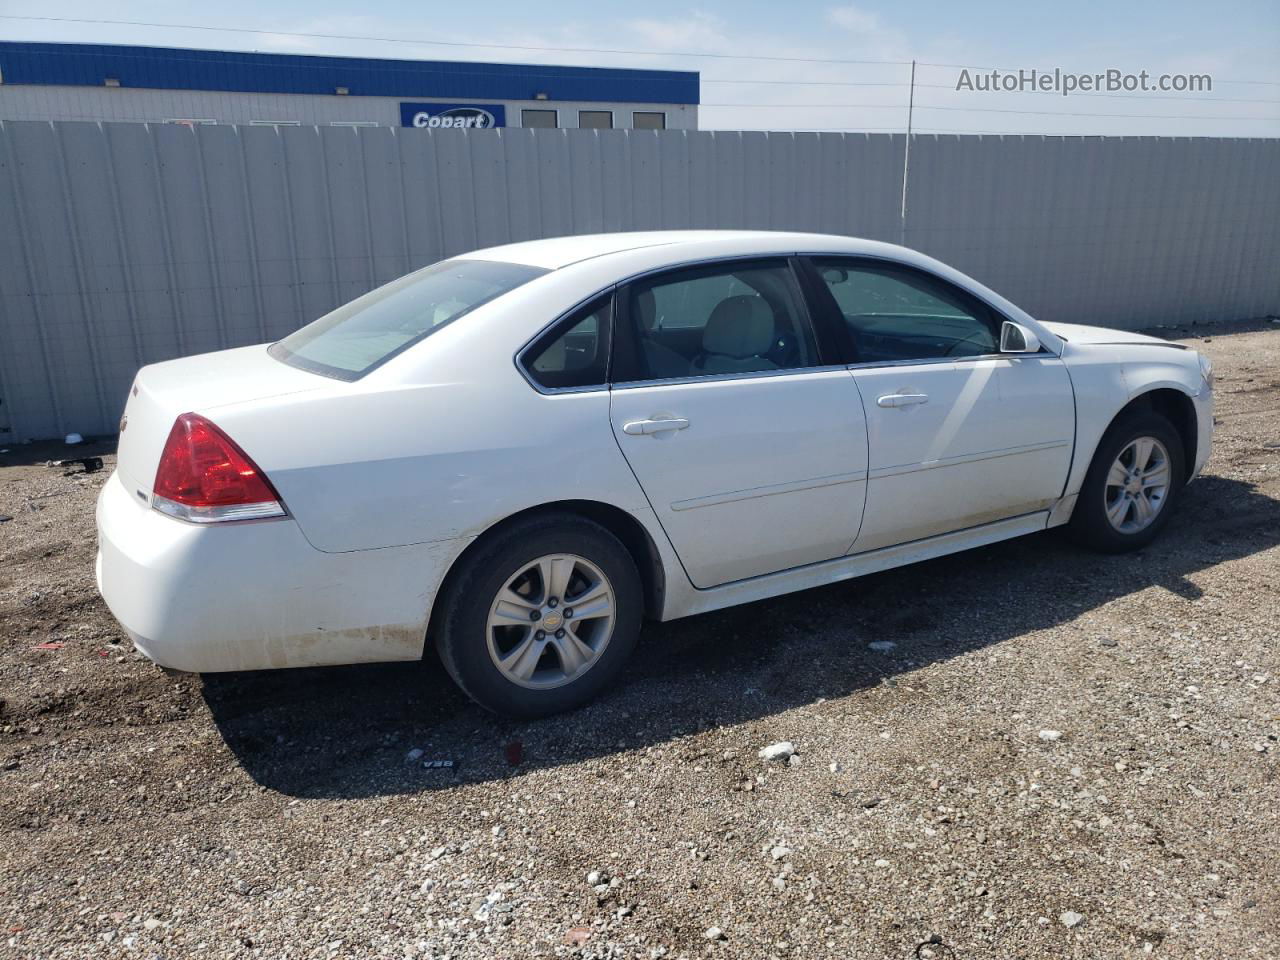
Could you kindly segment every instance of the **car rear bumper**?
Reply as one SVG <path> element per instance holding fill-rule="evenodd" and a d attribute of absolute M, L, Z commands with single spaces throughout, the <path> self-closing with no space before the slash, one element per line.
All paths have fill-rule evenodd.
<path fill-rule="evenodd" d="M 292 518 L 199 526 L 171 518 L 152 509 L 129 491 L 115 473 L 100 493 L 97 509 L 99 547 L 96 566 L 98 587 L 110 610 L 144 654 L 161 666 L 184 671 L 207 672 L 417 659 L 422 653 L 431 601 L 449 565 L 468 543 L 467 539 L 343 553 L 326 553 L 313 548 Z"/>

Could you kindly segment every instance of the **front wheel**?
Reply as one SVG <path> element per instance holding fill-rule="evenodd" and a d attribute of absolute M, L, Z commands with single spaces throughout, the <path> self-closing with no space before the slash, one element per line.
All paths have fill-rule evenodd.
<path fill-rule="evenodd" d="M 466 559 L 446 598 L 445 620 L 436 637 L 436 647 L 448 672 L 464 691 L 485 708 L 507 716 L 531 718 L 572 709 L 594 697 L 618 675 L 635 644 L 641 623 L 642 595 L 639 575 L 629 552 L 609 531 L 582 517 L 548 516 L 521 521 L 493 535 Z"/>
<path fill-rule="evenodd" d="M 1124 552 L 1146 546 L 1157 536 L 1167 521 L 1184 483 L 1184 449 L 1180 436 L 1167 419 L 1152 411 L 1127 416 L 1113 424 L 1100 443 L 1084 480 L 1070 524 L 1070 532 L 1079 542 L 1106 552 Z"/>

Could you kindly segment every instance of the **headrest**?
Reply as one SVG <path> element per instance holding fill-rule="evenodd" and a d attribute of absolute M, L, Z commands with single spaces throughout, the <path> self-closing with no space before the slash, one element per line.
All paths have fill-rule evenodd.
<path fill-rule="evenodd" d="M 759 295 L 739 295 L 724 299 L 713 310 L 704 329 L 703 348 L 707 353 L 742 358 L 766 354 L 772 348 L 775 332 L 772 310 Z"/>

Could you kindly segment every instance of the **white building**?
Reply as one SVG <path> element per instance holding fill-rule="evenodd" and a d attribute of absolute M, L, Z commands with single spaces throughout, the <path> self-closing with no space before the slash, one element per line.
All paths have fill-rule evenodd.
<path fill-rule="evenodd" d="M 444 61 L 419 61 L 83 44 L 0 42 L 0 120 L 75 120 L 197 124 L 387 126 L 696 129 L 700 76 L 695 72 Z"/>

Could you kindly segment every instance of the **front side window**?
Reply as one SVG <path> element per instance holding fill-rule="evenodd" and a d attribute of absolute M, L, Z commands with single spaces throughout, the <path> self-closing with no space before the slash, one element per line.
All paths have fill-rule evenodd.
<path fill-rule="evenodd" d="M 815 258 L 813 263 L 842 314 L 853 345 L 855 362 L 872 363 L 979 356 L 998 352 L 999 321 L 988 307 L 936 277 L 905 267 L 837 258 Z"/>
<path fill-rule="evenodd" d="M 632 284 L 627 293 L 628 332 L 634 345 L 632 363 L 635 369 L 614 377 L 651 380 L 747 373 L 815 366 L 818 362 L 815 342 L 792 269 L 785 260 L 727 263 L 672 272 Z"/>
<path fill-rule="evenodd" d="M 549 271 L 525 265 L 477 260 L 446 260 L 410 274 L 364 295 L 300 329 L 272 346 L 269 352 L 274 358 L 309 371 L 346 380 L 355 380 L 447 324 L 470 311 Z"/>
<path fill-rule="evenodd" d="M 538 384 L 551 389 L 599 387 L 607 383 L 611 324 L 611 296 L 606 296 L 577 311 L 531 347 L 523 358 L 525 369 Z"/>

